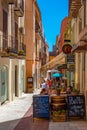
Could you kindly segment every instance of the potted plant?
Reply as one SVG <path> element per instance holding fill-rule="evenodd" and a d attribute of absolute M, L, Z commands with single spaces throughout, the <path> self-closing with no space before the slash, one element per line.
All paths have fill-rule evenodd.
<path fill-rule="evenodd" d="M 72 90 L 72 92 L 70 93 L 75 94 L 79 94 L 79 90 L 77 88 L 73 87 Z"/>
<path fill-rule="evenodd" d="M 19 50 L 18 55 L 24 55 L 24 50 Z"/>

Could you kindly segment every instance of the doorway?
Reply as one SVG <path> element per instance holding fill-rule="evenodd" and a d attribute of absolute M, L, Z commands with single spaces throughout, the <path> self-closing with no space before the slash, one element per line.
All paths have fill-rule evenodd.
<path fill-rule="evenodd" d="M 3 66 L 1 70 L 1 104 L 5 102 L 7 99 L 7 87 L 8 89 L 7 84 L 7 73 L 8 75 L 7 71 L 7 67 L 5 66 Z"/>

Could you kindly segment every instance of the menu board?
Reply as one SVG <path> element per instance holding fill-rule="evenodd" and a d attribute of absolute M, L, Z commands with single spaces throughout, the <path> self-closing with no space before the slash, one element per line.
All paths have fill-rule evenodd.
<path fill-rule="evenodd" d="M 68 113 L 68 117 L 83 117 L 84 118 L 86 113 L 85 110 L 85 99 L 84 95 L 68 95 L 67 98 L 67 105 Z"/>
<path fill-rule="evenodd" d="M 49 118 L 50 116 L 50 112 L 49 107 L 50 109 L 49 104 L 49 96 L 47 95 L 34 95 L 33 98 L 33 117 L 42 118 Z"/>

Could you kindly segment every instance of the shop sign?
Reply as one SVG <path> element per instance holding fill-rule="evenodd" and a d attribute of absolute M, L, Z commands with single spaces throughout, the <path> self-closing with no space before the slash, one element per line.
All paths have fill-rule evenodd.
<path fill-rule="evenodd" d="M 71 52 L 72 46 L 69 44 L 64 44 L 62 48 L 63 53 L 68 54 L 72 53 Z"/>
<path fill-rule="evenodd" d="M 64 42 L 70 42 L 72 41 L 68 39 L 64 39 Z"/>
<path fill-rule="evenodd" d="M 82 119 L 83 118 L 84 120 L 86 115 L 85 104 L 85 99 L 84 95 L 68 95 L 67 98 L 67 104 L 68 108 L 67 106 L 68 111 L 67 109 L 68 113 L 67 111 L 68 115 L 68 118 L 73 117 L 80 117 Z"/>
<path fill-rule="evenodd" d="M 67 63 L 69 64 L 73 64 L 75 62 L 75 58 L 74 54 L 70 53 L 72 54 L 68 54 L 67 57 Z"/>
<path fill-rule="evenodd" d="M 33 77 L 28 77 L 27 79 L 27 83 L 33 83 Z"/>
<path fill-rule="evenodd" d="M 67 69 L 67 64 L 63 64 L 60 66 L 58 66 L 58 69 Z"/>
<path fill-rule="evenodd" d="M 75 71 L 75 65 L 73 64 L 74 65 L 69 65 L 68 69 L 66 70 L 69 71 Z"/>

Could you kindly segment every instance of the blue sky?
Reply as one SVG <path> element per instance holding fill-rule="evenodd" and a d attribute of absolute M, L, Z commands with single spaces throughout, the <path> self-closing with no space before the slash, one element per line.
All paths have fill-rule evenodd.
<path fill-rule="evenodd" d="M 68 16 L 68 0 L 37 0 L 37 2 L 39 6 L 41 13 L 43 26 L 46 39 L 47 42 L 49 46 L 49 51 L 52 51 L 52 46 L 55 45 L 56 39 L 56 35 L 60 34 L 60 29 L 62 20 L 67 16 Z"/>

